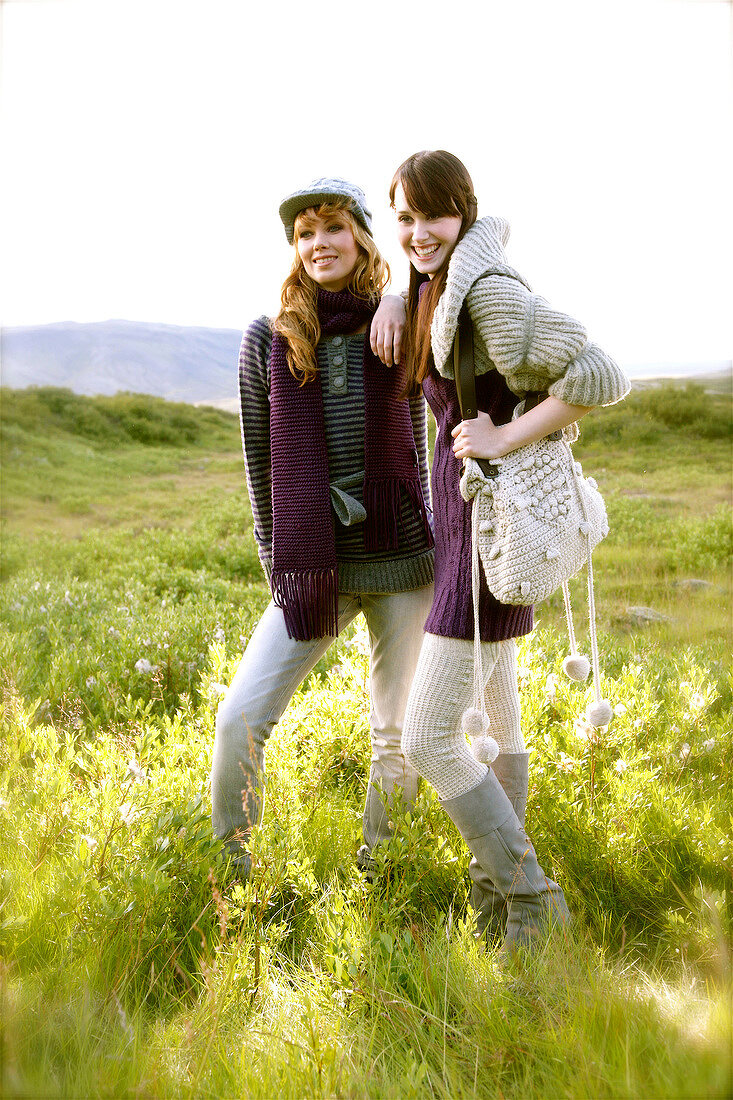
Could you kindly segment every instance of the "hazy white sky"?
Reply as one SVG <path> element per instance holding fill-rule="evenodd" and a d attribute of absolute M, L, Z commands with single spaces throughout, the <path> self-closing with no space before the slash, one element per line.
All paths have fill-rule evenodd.
<path fill-rule="evenodd" d="M 240 328 L 261 312 L 273 312 L 291 256 L 276 211 L 282 196 L 322 174 L 341 174 L 363 185 L 375 215 L 375 235 L 393 267 L 396 288 L 406 284 L 408 262 L 397 252 L 387 194 L 391 174 L 405 156 L 420 148 L 447 148 L 463 158 L 473 176 L 481 213 L 502 214 L 513 225 L 508 257 L 540 294 L 583 320 L 593 337 L 624 363 L 722 360 L 733 355 L 730 259 L 733 240 L 731 4 L 715 0 L 373 0 L 314 9 L 294 0 L 6 0 L 2 5 L 2 324 L 13 325 L 112 318 Z"/>

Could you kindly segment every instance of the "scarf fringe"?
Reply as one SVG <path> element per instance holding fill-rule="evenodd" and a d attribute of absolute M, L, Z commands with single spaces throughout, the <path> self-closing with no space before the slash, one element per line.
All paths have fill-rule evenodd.
<path fill-rule="evenodd" d="M 434 546 L 434 541 L 433 530 L 431 522 L 431 515 L 424 497 L 421 484 L 417 481 L 410 481 L 406 487 L 407 491 L 416 513 L 419 517 L 422 523 L 423 529 L 427 537 L 429 549 Z"/>
<path fill-rule="evenodd" d="M 364 547 L 366 551 L 391 550 L 398 550 L 399 538 L 399 530 L 401 525 L 402 489 L 406 492 L 415 512 L 419 517 L 429 541 L 429 546 L 433 546 L 433 537 L 428 514 L 419 481 L 411 478 L 393 478 L 389 479 L 365 479 L 363 493 L 367 518 L 364 529 Z"/>
<path fill-rule="evenodd" d="M 288 635 L 296 640 L 304 641 L 338 634 L 338 588 L 337 569 L 333 567 L 282 572 L 273 571 L 271 578 L 271 589 L 275 604 L 283 610 Z"/>

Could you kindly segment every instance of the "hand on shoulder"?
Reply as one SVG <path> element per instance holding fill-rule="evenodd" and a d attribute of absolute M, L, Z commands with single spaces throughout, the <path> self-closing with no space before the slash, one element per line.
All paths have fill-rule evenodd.
<path fill-rule="evenodd" d="M 400 362 L 403 335 L 406 317 L 405 301 L 401 295 L 384 295 L 373 318 L 370 333 L 370 343 L 372 351 L 386 366 L 393 366 Z"/>

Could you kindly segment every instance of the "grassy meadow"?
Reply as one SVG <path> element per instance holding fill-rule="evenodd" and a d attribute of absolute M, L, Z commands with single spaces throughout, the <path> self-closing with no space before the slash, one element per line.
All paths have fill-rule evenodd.
<path fill-rule="evenodd" d="M 378 856 L 380 880 L 369 887 L 354 867 L 369 758 L 366 638 L 359 623 L 337 641 L 294 699 L 269 746 L 265 821 L 253 839 L 253 874 L 245 887 L 227 880 L 210 835 L 208 778 L 216 707 L 268 597 L 252 538 L 236 418 L 226 413 L 134 395 L 86 399 L 61 390 L 2 391 L 2 570 L 0 800 L 0 1094 L 10 1097 L 483 1098 L 722 1098 L 731 1095 L 731 932 L 733 925 L 731 826 L 731 398 L 690 384 L 636 390 L 623 405 L 589 415 L 575 451 L 606 497 L 612 532 L 594 555 L 604 693 L 616 708 L 613 723 L 597 735 L 582 720 L 590 692 L 561 673 L 567 647 L 561 598 L 539 607 L 535 632 L 520 645 L 520 676 L 525 736 L 531 751 L 528 827 L 543 865 L 563 886 L 576 922 L 525 964 L 501 964 L 495 949 L 475 943 L 467 900 L 467 852 L 430 790 L 395 816 L 393 839 Z M 577 632 L 586 639 L 584 580 L 573 582 Z"/>

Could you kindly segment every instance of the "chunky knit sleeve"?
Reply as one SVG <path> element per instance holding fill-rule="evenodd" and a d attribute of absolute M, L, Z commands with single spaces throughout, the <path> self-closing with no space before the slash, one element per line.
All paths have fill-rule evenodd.
<path fill-rule="evenodd" d="M 532 390 L 544 390 L 568 403 L 589 406 L 614 404 L 629 392 L 629 382 L 624 373 L 611 358 L 596 345 L 589 342 L 584 327 L 571 317 L 553 309 L 544 299 L 534 294 L 520 280 L 503 275 L 488 275 L 474 282 L 466 297 L 467 307 L 486 354 L 476 354 L 476 372 L 481 373 L 493 366 L 504 376 L 511 390 L 521 396 Z"/>
<path fill-rule="evenodd" d="M 267 317 L 261 317 L 252 323 L 244 333 L 240 349 L 239 364 L 240 420 L 247 485 L 253 516 L 253 530 L 263 568 L 269 580 L 272 562 L 272 518 L 269 385 L 268 364 L 271 341 L 271 331 Z"/>

